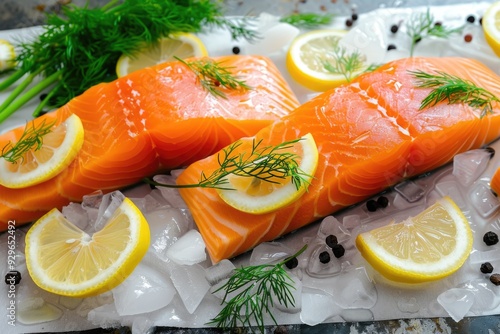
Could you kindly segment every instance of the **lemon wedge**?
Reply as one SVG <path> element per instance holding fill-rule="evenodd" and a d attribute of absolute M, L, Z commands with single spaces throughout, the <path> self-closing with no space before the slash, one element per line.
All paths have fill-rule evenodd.
<path fill-rule="evenodd" d="M 340 85 L 360 74 L 367 68 L 366 61 L 366 56 L 358 51 L 356 59 L 359 64 L 349 68 L 342 64 L 336 65 L 339 59 L 347 60 L 349 56 L 355 53 L 345 48 L 339 49 L 339 42 L 348 32 L 343 30 L 327 29 L 325 30 L 316 30 L 305 33 L 298 36 L 293 40 L 287 52 L 286 61 L 287 68 L 292 78 L 302 85 L 309 89 L 316 91 L 325 91 Z M 328 70 L 325 64 L 330 64 L 334 67 L 344 68 L 341 72 Z M 338 54 L 342 52 L 343 50 L 344 54 Z"/>
<path fill-rule="evenodd" d="M 96 295 L 107 291 L 124 281 L 142 259 L 149 247 L 150 237 L 149 227 L 143 215 L 130 199 L 125 198 L 102 229 L 91 236 L 78 228 L 64 217 L 57 209 L 53 209 L 41 218 L 31 227 L 26 236 L 26 261 L 28 270 L 34 282 L 42 289 L 60 295 L 75 297 L 84 297 Z"/>
<path fill-rule="evenodd" d="M 16 58 L 14 46 L 9 42 L 5 40 L 1 39 L 0 40 L 0 72 L 3 71 L 13 68 L 15 65 L 15 56 Z"/>
<path fill-rule="evenodd" d="M 229 205 L 241 211 L 254 214 L 261 214 L 273 211 L 285 206 L 296 200 L 305 193 L 317 168 L 318 162 L 318 150 L 312 134 L 307 134 L 288 148 L 287 152 L 294 154 L 298 157 L 298 168 L 302 171 L 305 181 L 298 186 L 292 182 L 292 177 L 276 177 L 270 180 L 271 182 L 263 180 L 257 177 L 239 176 L 231 173 L 227 178 L 229 184 L 228 189 L 216 189 L 220 197 Z"/>
<path fill-rule="evenodd" d="M 496 2 L 490 5 L 483 16 L 482 22 L 482 26 L 487 43 L 488 43 L 497 56 L 500 56 L 500 2 Z"/>
<path fill-rule="evenodd" d="M 421 283 L 440 279 L 450 275 L 458 270 L 467 259 L 472 249 L 473 237 L 468 221 L 458 207 L 450 197 L 444 197 L 414 217 L 409 218 L 401 223 L 395 223 L 359 234 L 356 239 L 356 246 L 368 263 L 382 275 L 390 280 L 403 283 Z"/>
<path fill-rule="evenodd" d="M 140 69 L 159 64 L 167 61 L 171 61 L 175 60 L 174 56 L 183 59 L 191 57 L 203 57 L 208 55 L 206 48 L 202 41 L 195 35 L 190 33 L 179 33 L 166 38 L 160 39 L 158 43 L 140 50 L 132 56 L 122 55 L 119 59 L 116 66 L 116 72 L 118 77 L 121 77 Z"/>
<path fill-rule="evenodd" d="M 41 147 L 34 146 L 23 154 L 21 158 L 14 163 L 0 157 L 0 184 L 9 188 L 22 188 L 34 185 L 45 181 L 54 177 L 67 167 L 74 159 L 83 145 L 84 137 L 84 129 L 80 119 L 77 115 L 73 114 L 42 137 L 42 143 Z"/>

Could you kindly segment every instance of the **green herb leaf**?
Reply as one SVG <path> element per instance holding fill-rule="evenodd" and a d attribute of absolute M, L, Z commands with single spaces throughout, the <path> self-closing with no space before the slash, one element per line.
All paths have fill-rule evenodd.
<path fill-rule="evenodd" d="M 421 103 L 420 109 L 435 105 L 440 102 L 447 100 L 449 104 L 464 103 L 473 108 L 481 109 L 480 118 L 488 114 L 493 112 L 492 102 L 500 102 L 500 101 L 495 95 L 483 88 L 479 87 L 470 81 L 439 71 L 434 74 L 427 73 L 419 70 L 417 71 L 408 71 L 417 79 L 416 87 L 423 88 L 433 88 L 427 97 Z"/>
<path fill-rule="evenodd" d="M 223 87 L 230 89 L 243 89 L 247 90 L 252 88 L 243 81 L 239 79 L 230 72 L 233 67 L 222 66 L 223 62 L 217 62 L 209 58 L 205 58 L 188 62 L 177 57 L 175 58 L 186 65 L 195 73 L 199 80 L 202 87 L 212 94 L 223 98 L 227 98 L 225 94 L 220 88 Z"/>
<path fill-rule="evenodd" d="M 331 23 L 334 17 L 334 14 L 328 14 L 306 13 L 295 13 L 281 18 L 279 22 L 284 22 L 299 28 L 310 29 L 314 29 Z"/>
<path fill-rule="evenodd" d="M 354 77 L 358 75 L 365 65 L 365 57 L 360 52 L 356 50 L 352 52 L 348 52 L 347 48 L 334 44 L 332 50 L 333 51 L 328 53 L 328 54 L 333 60 L 322 59 L 323 65 L 325 70 L 333 74 L 338 74 L 344 76 L 347 82 L 350 82 Z"/>
<path fill-rule="evenodd" d="M 26 125 L 24 131 L 18 141 L 14 144 L 10 141 L 2 150 L 0 157 L 11 163 L 16 163 L 19 161 L 24 162 L 24 154 L 33 149 L 38 150 L 43 146 L 43 138 L 46 134 L 50 133 L 52 128 L 55 123 L 53 122 L 48 124 L 44 121 L 37 126 L 33 124 L 30 126 Z"/>
<path fill-rule="evenodd" d="M 460 33 L 463 31 L 464 26 L 459 27 L 455 28 L 449 28 L 442 24 L 435 24 L 433 14 L 432 16 L 428 8 L 425 13 L 413 14 L 410 18 L 406 25 L 407 33 L 411 39 L 410 56 L 413 56 L 414 49 L 416 44 L 422 39 L 428 36 L 433 36 L 443 38 L 448 38 L 450 35 Z"/>
<path fill-rule="evenodd" d="M 274 265 L 260 265 L 244 267 L 235 269 L 234 273 L 226 283 L 215 292 L 226 291 L 222 303 L 227 303 L 217 316 L 212 319 L 208 324 L 227 329 L 236 327 L 239 325 L 252 327 L 255 323 L 263 334 L 264 332 L 264 313 L 269 314 L 272 320 L 277 323 L 271 311 L 274 296 L 279 303 L 285 307 L 294 306 L 295 302 L 293 295 L 294 286 L 293 281 L 283 267 L 286 262 L 302 254 L 306 250 L 307 244 L 295 254 Z M 229 295 L 236 293 L 232 298 L 228 300 Z"/>
<path fill-rule="evenodd" d="M 304 172 L 299 166 L 298 160 L 299 156 L 286 151 L 294 144 L 302 139 L 290 140 L 274 146 L 269 146 L 261 147 L 261 141 L 253 141 L 251 152 L 244 152 L 236 155 L 235 150 L 241 145 L 241 141 L 237 141 L 222 150 L 218 156 L 219 168 L 208 176 L 202 172 L 199 183 L 195 184 L 180 185 L 159 183 L 149 179 L 143 180 L 147 183 L 157 186 L 161 186 L 173 188 L 192 188 L 196 187 L 209 188 L 215 188 L 227 190 L 235 190 L 228 187 L 227 175 L 233 174 L 244 177 L 250 177 L 273 183 L 277 183 L 274 178 L 284 179 L 290 177 L 297 190 L 310 180 L 312 176 Z"/>

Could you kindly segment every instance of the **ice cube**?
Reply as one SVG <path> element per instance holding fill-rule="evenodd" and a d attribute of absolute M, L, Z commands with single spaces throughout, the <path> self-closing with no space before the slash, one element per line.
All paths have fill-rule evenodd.
<path fill-rule="evenodd" d="M 448 290 L 441 293 L 437 298 L 439 303 L 456 322 L 458 322 L 468 313 L 474 302 L 474 293 L 469 290 L 460 288 L 453 288 Z"/>
<path fill-rule="evenodd" d="M 374 320 L 374 316 L 371 310 L 367 309 L 344 309 L 342 310 L 341 311 L 340 316 L 344 321 L 353 322 L 361 322 L 370 321 Z"/>
<path fill-rule="evenodd" d="M 236 267 L 230 260 L 224 259 L 216 264 L 205 269 L 205 277 L 211 286 L 215 285 L 225 279 L 230 278 L 233 273 Z"/>
<path fill-rule="evenodd" d="M 397 305 L 399 310 L 405 313 L 415 313 L 419 311 L 421 307 L 416 297 L 410 296 L 412 297 L 408 296 L 406 297 L 402 297 L 397 300 Z"/>
<path fill-rule="evenodd" d="M 83 300 L 83 298 L 70 297 L 66 296 L 60 296 L 59 300 L 59 304 L 62 306 L 63 306 L 68 309 L 73 310 L 77 308 L 82 302 Z"/>
<path fill-rule="evenodd" d="M 307 268 L 306 269 L 307 274 L 313 277 L 329 277 L 337 274 L 341 272 L 341 264 L 339 260 L 333 255 L 332 249 L 325 244 L 319 243 L 321 244 L 311 245 L 309 247 L 313 246 L 314 248 L 310 255 Z M 328 254 L 329 258 L 328 262 L 325 263 L 321 262 L 320 257 L 324 253 Z"/>
<path fill-rule="evenodd" d="M 161 191 L 158 189 L 153 189 L 149 194 L 144 197 L 145 201 L 145 203 L 144 212 L 148 212 L 164 208 L 172 207 L 166 200 L 162 195 Z"/>
<path fill-rule="evenodd" d="M 102 200 L 103 194 L 102 190 L 97 190 L 90 194 L 84 195 L 82 199 L 82 207 L 87 213 L 88 218 L 88 222 L 93 224 L 96 220 L 98 216 L 99 208 L 100 205 Z"/>
<path fill-rule="evenodd" d="M 153 322 L 147 317 L 145 316 L 137 316 L 139 317 L 134 317 L 134 319 L 132 325 L 132 333 L 135 334 L 146 334 L 151 333 L 151 331 L 154 326 Z"/>
<path fill-rule="evenodd" d="M 496 292 L 496 290 L 492 290 L 492 288 L 495 288 L 487 278 L 482 278 L 469 281 L 458 287 L 471 291 L 475 296 L 473 304 L 470 311 L 477 315 L 481 315 L 485 313 L 494 309 L 500 305 L 500 297 Z"/>
<path fill-rule="evenodd" d="M 119 328 L 122 324 L 122 320 L 117 311 L 114 304 L 105 304 L 92 309 L 88 313 L 88 320 L 93 324 L 102 328 Z"/>
<path fill-rule="evenodd" d="M 189 265 L 199 263 L 205 261 L 207 257 L 205 248 L 205 244 L 201 235 L 197 230 L 190 230 L 175 242 L 172 246 L 168 248 L 166 253 L 167 257 L 178 264 Z"/>
<path fill-rule="evenodd" d="M 154 311 L 164 307 L 170 303 L 176 293 L 175 288 L 170 280 L 166 277 L 147 265 L 140 263 L 125 281 L 112 290 L 115 305 L 117 313 L 121 316 L 140 314 Z"/>
<path fill-rule="evenodd" d="M 278 242 L 264 242 L 253 249 L 249 262 L 250 265 L 258 265 L 276 263 L 292 255 L 293 251 L 282 243 Z"/>
<path fill-rule="evenodd" d="M 87 230 L 89 218 L 87 212 L 80 203 L 72 202 L 62 208 L 62 213 L 69 221 L 82 230 Z"/>
<path fill-rule="evenodd" d="M 394 190 L 397 192 L 405 199 L 409 202 L 412 203 L 416 202 L 423 198 L 425 194 L 425 189 L 413 181 L 411 180 L 407 180 L 405 181 L 400 183 L 395 186 L 394 185 Z"/>
<path fill-rule="evenodd" d="M 343 308 L 347 309 L 350 308 L 361 308 L 370 309 L 377 303 L 378 295 L 375 285 L 368 276 L 364 267 L 359 267 L 357 268 L 351 268 L 342 272 L 340 275 L 336 276 L 333 284 L 332 285 L 332 295 L 335 296 L 336 303 Z"/>
<path fill-rule="evenodd" d="M 199 265 L 195 264 L 193 265 L 177 265 L 172 271 L 170 276 L 175 287 L 184 305 L 189 313 L 193 314 L 209 290 L 210 286 L 205 277 L 204 269 Z"/>
<path fill-rule="evenodd" d="M 39 297 L 34 298 L 26 299 L 19 303 L 19 306 L 17 312 L 17 320 L 22 323 L 28 325 L 37 324 L 56 320 L 60 318 L 63 314 L 62 310 L 51 304 L 50 303 L 46 303 L 44 299 Z"/>
<path fill-rule="evenodd" d="M 458 181 L 462 184 L 467 187 L 473 183 L 485 170 L 491 157 L 491 152 L 485 149 L 475 149 L 456 155 L 453 160 L 453 170 L 452 174 L 457 177 Z"/>
<path fill-rule="evenodd" d="M 314 326 L 321 323 L 330 318 L 341 313 L 342 309 L 335 303 L 334 297 L 320 290 L 309 288 L 305 288 L 302 294 L 300 319 L 304 323 L 310 326 Z"/>
<path fill-rule="evenodd" d="M 320 240 L 324 242 L 326 238 L 330 235 L 335 235 L 339 243 L 341 243 L 351 238 L 351 234 L 343 225 L 338 219 L 333 216 L 326 216 L 322 221 L 319 228 L 317 235 Z"/>
<path fill-rule="evenodd" d="M 468 207 L 466 202 L 463 197 L 459 188 L 459 184 L 455 181 L 441 181 L 436 184 L 435 189 L 443 196 L 450 196 L 459 207 L 460 208 L 465 211 Z"/>
<path fill-rule="evenodd" d="M 178 239 L 189 231 L 190 222 L 186 216 L 178 208 L 161 208 L 147 213 L 146 212 L 145 217 L 148 222 L 150 229 L 150 247 L 149 252 L 153 253 L 164 261 L 167 260 L 167 249 L 173 245 Z"/>
<path fill-rule="evenodd" d="M 500 202 L 496 196 L 493 193 L 490 188 L 485 185 L 481 183 L 475 185 L 470 194 L 470 199 L 473 205 L 476 210 L 481 216 L 485 218 L 490 217 L 494 213 L 495 213 L 500 206 Z"/>
<path fill-rule="evenodd" d="M 93 230 L 98 231 L 102 229 L 106 224 L 116 210 L 122 203 L 125 197 L 120 191 L 116 191 L 109 193 L 102 196 L 101 202 L 98 210 L 98 214 L 94 223 L 93 224 Z"/>
<path fill-rule="evenodd" d="M 350 215 L 344 216 L 342 222 L 345 228 L 346 227 L 348 229 L 352 229 L 359 226 L 361 223 L 361 219 L 359 215 L 357 214 L 354 214 Z"/>

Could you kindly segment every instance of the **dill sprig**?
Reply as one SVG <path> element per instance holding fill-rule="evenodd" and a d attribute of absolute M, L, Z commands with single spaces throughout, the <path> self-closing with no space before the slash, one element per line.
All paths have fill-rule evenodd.
<path fill-rule="evenodd" d="M 45 120 L 38 125 L 38 126 L 33 123 L 31 126 L 27 125 L 18 141 L 14 144 L 11 142 L 7 143 L 2 149 L 0 157 L 11 163 L 17 163 L 19 160 L 24 163 L 24 157 L 25 153 L 33 149 L 38 151 L 43 145 L 43 137 L 47 134 L 51 132 L 54 122 L 47 124 Z"/>
<path fill-rule="evenodd" d="M 428 36 L 433 36 L 443 38 L 448 38 L 450 35 L 460 33 L 463 31 L 463 26 L 455 28 L 449 28 L 442 24 L 437 24 L 434 22 L 434 18 L 429 9 L 424 13 L 412 14 L 412 15 L 406 25 L 407 33 L 411 40 L 410 52 L 410 56 L 413 56 L 414 49 L 416 44 L 422 39 Z"/>
<path fill-rule="evenodd" d="M 191 69 L 196 75 L 202 87 L 212 94 L 223 98 L 227 98 L 225 93 L 221 90 L 221 86 L 228 89 L 252 89 L 242 80 L 238 80 L 238 77 L 234 75 L 230 70 L 235 67 L 223 66 L 223 62 L 216 62 L 215 60 L 208 58 L 204 58 L 191 61 L 186 61 L 176 57 L 175 58 L 183 63 Z"/>
<path fill-rule="evenodd" d="M 483 88 L 479 87 L 470 81 L 439 71 L 434 74 L 427 73 L 423 71 L 420 70 L 416 71 L 408 71 L 418 80 L 415 87 L 424 88 L 433 88 L 427 97 L 421 102 L 420 109 L 435 105 L 440 102 L 447 100 L 449 104 L 464 103 L 470 106 L 481 110 L 480 117 L 483 117 L 489 113 L 493 113 L 492 102 L 500 102 L 500 101 L 495 95 Z"/>
<path fill-rule="evenodd" d="M 271 308 L 274 306 L 273 295 L 279 303 L 285 307 L 294 306 L 295 302 L 293 295 L 294 286 L 293 281 L 283 267 L 287 261 L 296 257 L 303 253 L 306 249 L 308 245 L 304 245 L 298 252 L 291 256 L 274 265 L 270 264 L 259 265 L 236 268 L 233 274 L 226 283 L 214 292 L 224 291 L 225 293 L 222 304 L 227 303 L 215 318 L 213 318 L 208 324 L 226 329 L 238 327 L 238 325 L 251 327 L 255 324 L 264 334 L 264 313 L 268 314 L 276 325 L 276 320 L 272 314 Z M 229 299 L 229 296 L 234 293 L 236 294 Z"/>
<path fill-rule="evenodd" d="M 252 140 L 252 148 L 250 152 L 236 153 L 237 148 L 241 146 L 241 141 L 237 141 L 225 148 L 217 156 L 219 167 L 208 176 L 202 171 L 199 183 L 182 185 L 161 183 L 148 179 L 143 180 L 147 183 L 157 186 L 161 186 L 173 188 L 193 188 L 197 187 L 230 190 L 235 190 L 229 187 L 227 177 L 231 174 L 244 177 L 250 177 L 256 180 L 273 183 L 278 183 L 277 179 L 282 180 L 290 177 L 292 183 L 297 189 L 309 183 L 312 176 L 304 172 L 299 166 L 298 160 L 300 157 L 296 154 L 288 151 L 293 145 L 303 139 L 298 139 L 284 142 L 278 145 L 261 147 L 262 140 L 258 141 Z"/>
<path fill-rule="evenodd" d="M 359 51 L 355 50 L 350 52 L 344 47 L 335 44 L 332 50 L 329 54 L 332 58 L 332 60 L 327 60 L 323 59 L 323 65 L 325 70 L 333 74 L 338 74 L 344 76 L 347 82 L 349 82 L 362 70 L 365 65 L 365 58 Z"/>
<path fill-rule="evenodd" d="M 0 84 L 0 91 L 4 90 L 20 80 L 24 80 L 12 92 L 0 107 L 0 123 L 30 100 L 45 90 L 49 91 L 48 95 L 39 105 L 33 113 L 37 117 L 45 106 L 60 107 L 89 88 L 101 82 L 109 82 L 116 79 L 116 64 L 122 53 L 131 56 L 144 47 L 158 42 L 161 38 L 177 32 L 187 32 L 196 33 L 214 27 L 226 27 L 234 38 L 252 39 L 257 37 L 256 31 L 248 28 L 246 19 L 235 21 L 224 17 L 222 3 L 217 1 L 203 0 L 112 0 L 100 8 L 79 7 L 72 5 L 65 5 L 61 14 L 48 14 L 46 22 L 40 35 L 32 42 L 21 43 L 17 46 L 19 50 L 16 60 L 19 67 Z M 27 89 L 37 76 L 41 76 L 43 80 Z"/>
<path fill-rule="evenodd" d="M 331 14 L 305 13 L 294 13 L 280 18 L 280 22 L 287 23 L 294 26 L 299 28 L 310 29 L 314 29 L 331 23 L 335 15 Z"/>

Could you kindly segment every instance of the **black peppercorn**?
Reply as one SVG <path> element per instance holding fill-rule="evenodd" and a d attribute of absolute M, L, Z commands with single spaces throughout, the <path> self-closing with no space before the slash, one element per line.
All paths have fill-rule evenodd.
<path fill-rule="evenodd" d="M 16 285 L 20 283 L 21 279 L 21 273 L 18 271 L 9 271 L 5 276 L 5 283 L 8 285 Z"/>
<path fill-rule="evenodd" d="M 348 19 L 345 21 L 345 25 L 348 27 L 350 27 L 354 24 L 353 23 L 352 19 Z"/>
<path fill-rule="evenodd" d="M 232 49 L 233 54 L 237 54 L 236 55 L 240 53 L 241 51 L 239 47 L 238 46 L 234 46 Z"/>
<path fill-rule="evenodd" d="M 475 21 L 475 17 L 473 15 L 469 15 L 466 19 L 466 21 L 470 23 L 474 23 Z"/>
<path fill-rule="evenodd" d="M 324 251 L 319 254 L 319 259 L 321 263 L 325 264 L 329 262 L 330 260 L 330 256 L 328 252 L 326 251 Z"/>
<path fill-rule="evenodd" d="M 331 248 L 333 248 L 338 242 L 338 240 L 336 236 L 334 235 L 330 235 L 326 237 L 325 241 L 327 245 Z"/>
<path fill-rule="evenodd" d="M 293 269 L 297 267 L 298 265 L 298 259 L 295 257 L 292 258 L 285 262 L 285 266 L 289 269 Z"/>
<path fill-rule="evenodd" d="M 378 206 L 377 202 L 374 200 L 368 200 L 366 203 L 367 210 L 370 212 L 375 212 L 377 210 Z"/>
<path fill-rule="evenodd" d="M 384 196 L 380 196 L 377 200 L 377 205 L 381 208 L 386 208 L 388 206 L 389 202 L 388 198 Z"/>
<path fill-rule="evenodd" d="M 399 28 L 399 26 L 395 24 L 390 27 L 390 31 L 394 34 L 398 32 Z"/>
<path fill-rule="evenodd" d="M 490 262 L 486 262 L 482 264 L 481 263 L 480 271 L 485 274 L 488 274 L 493 272 L 493 267 Z"/>
<path fill-rule="evenodd" d="M 358 14 L 354 13 L 351 15 L 351 19 L 354 21 L 356 21 L 358 18 Z"/>
<path fill-rule="evenodd" d="M 332 250 L 335 257 L 338 258 L 342 257 L 345 253 L 345 249 L 344 248 L 341 244 L 337 244 L 336 246 L 335 244 L 333 248 L 332 246 Z"/>
<path fill-rule="evenodd" d="M 490 281 L 497 286 L 500 285 L 500 274 L 499 274 L 495 273 L 497 274 L 492 274 L 490 277 Z"/>
<path fill-rule="evenodd" d="M 497 234 L 491 231 L 488 232 L 483 235 L 483 241 L 484 241 L 486 245 L 491 246 L 497 244 L 499 240 Z"/>
<path fill-rule="evenodd" d="M 494 157 L 495 153 L 495 149 L 493 147 L 489 147 L 489 146 L 485 148 L 486 151 L 490 153 L 490 158 Z"/>
<path fill-rule="evenodd" d="M 393 44 L 389 44 L 387 47 L 387 51 L 394 50 L 396 49 L 396 46 Z"/>

